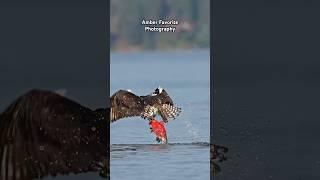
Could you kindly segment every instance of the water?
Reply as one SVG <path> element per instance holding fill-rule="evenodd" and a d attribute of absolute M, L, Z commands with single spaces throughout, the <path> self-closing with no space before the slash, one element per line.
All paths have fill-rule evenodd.
<path fill-rule="evenodd" d="M 150 93 L 160 85 L 169 93 L 176 105 L 182 108 L 182 114 L 175 120 L 167 123 L 168 145 L 156 144 L 155 135 L 150 133 L 148 122 L 138 117 L 120 120 L 111 124 L 111 167 L 110 171 L 112 180 L 133 180 L 137 179 L 142 180 L 173 179 L 177 180 L 182 179 L 210 179 L 209 151 L 210 117 L 210 108 L 209 104 L 210 90 L 209 75 L 210 70 L 209 51 L 205 50 L 195 50 L 191 51 L 167 52 L 111 53 L 111 95 L 119 89 L 129 89 L 138 95 L 145 95 Z"/>

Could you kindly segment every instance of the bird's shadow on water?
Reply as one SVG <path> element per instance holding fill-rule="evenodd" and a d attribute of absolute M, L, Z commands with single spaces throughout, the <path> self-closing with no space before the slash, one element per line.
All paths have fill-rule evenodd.
<path fill-rule="evenodd" d="M 210 145 L 210 143 L 206 142 L 193 142 L 191 143 L 180 143 L 158 144 L 117 144 L 111 145 L 111 157 L 114 158 L 125 158 L 127 154 L 128 155 L 133 155 L 129 153 L 133 151 L 133 154 L 137 154 L 138 152 L 149 153 L 149 152 L 153 153 L 160 153 L 164 152 L 166 153 L 174 149 L 184 148 L 193 149 L 200 149 L 209 148 L 211 156 L 210 160 L 211 166 L 211 173 L 212 175 L 216 175 L 222 171 L 221 167 L 220 166 L 222 162 L 227 160 L 227 158 L 226 154 L 229 150 L 225 147 L 216 145 Z"/>
<path fill-rule="evenodd" d="M 121 158 L 125 156 L 126 155 L 131 155 L 136 154 L 139 152 L 154 152 L 158 153 L 167 152 L 176 147 L 196 148 L 209 148 L 210 144 L 207 142 L 193 142 L 191 143 L 178 143 L 158 144 L 115 144 L 111 145 L 111 157 L 114 158 Z"/>

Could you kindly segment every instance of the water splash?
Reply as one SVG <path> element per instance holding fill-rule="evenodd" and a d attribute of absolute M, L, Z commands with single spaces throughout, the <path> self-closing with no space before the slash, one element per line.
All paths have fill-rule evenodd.
<path fill-rule="evenodd" d="M 197 109 L 193 107 L 192 102 L 188 100 L 184 97 L 178 95 L 177 97 L 183 102 L 185 102 L 180 105 L 186 108 L 182 108 L 182 113 L 185 112 L 183 116 L 183 117 L 182 121 L 185 126 L 187 129 L 188 134 L 190 134 L 192 138 L 192 142 L 197 142 L 202 141 L 199 131 L 200 130 L 193 125 L 191 117 L 192 118 L 188 113 L 192 112 Z M 210 119 L 207 120 L 210 121 Z M 200 123 L 199 120 L 198 123 Z"/>

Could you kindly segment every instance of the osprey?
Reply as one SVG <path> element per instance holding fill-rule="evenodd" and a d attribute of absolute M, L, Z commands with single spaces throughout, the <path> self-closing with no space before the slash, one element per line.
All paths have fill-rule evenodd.
<path fill-rule="evenodd" d="M 173 106 L 174 105 L 172 100 L 166 91 L 159 86 L 152 94 L 145 96 L 138 96 L 129 91 L 121 90 L 117 91 L 111 98 L 111 111 L 110 116 L 111 122 L 115 121 L 122 118 L 136 116 L 140 116 L 144 118 L 149 120 L 153 119 L 156 115 L 160 115 L 163 121 L 167 123 L 170 118 L 174 119 L 178 116 L 181 111 L 181 108 Z"/>
<path fill-rule="evenodd" d="M 115 121 L 121 118 L 132 116 L 139 116 L 149 119 L 159 113 L 165 121 L 178 115 L 180 108 L 173 107 L 173 102 L 167 93 L 162 89 L 157 88 L 152 94 L 145 96 L 137 96 L 127 91 L 120 90 L 111 97 L 111 108 L 101 108 L 92 110 L 54 92 L 42 90 L 32 90 L 20 97 L 9 106 L 0 116 L 0 180 L 25 180 L 44 177 L 49 175 L 53 176 L 74 173 L 103 170 L 102 174 L 109 177 L 109 137 L 109 132 L 106 123 Z M 110 116 L 106 115 L 110 112 Z"/>

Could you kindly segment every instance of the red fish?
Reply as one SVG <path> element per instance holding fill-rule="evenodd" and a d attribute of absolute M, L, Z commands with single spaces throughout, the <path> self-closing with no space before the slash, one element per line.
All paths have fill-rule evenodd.
<path fill-rule="evenodd" d="M 154 132 L 156 136 L 156 139 L 158 142 L 167 143 L 167 135 L 165 126 L 163 121 L 160 121 L 160 122 L 154 119 L 153 119 L 149 121 L 149 125 L 150 125 L 151 132 Z"/>

